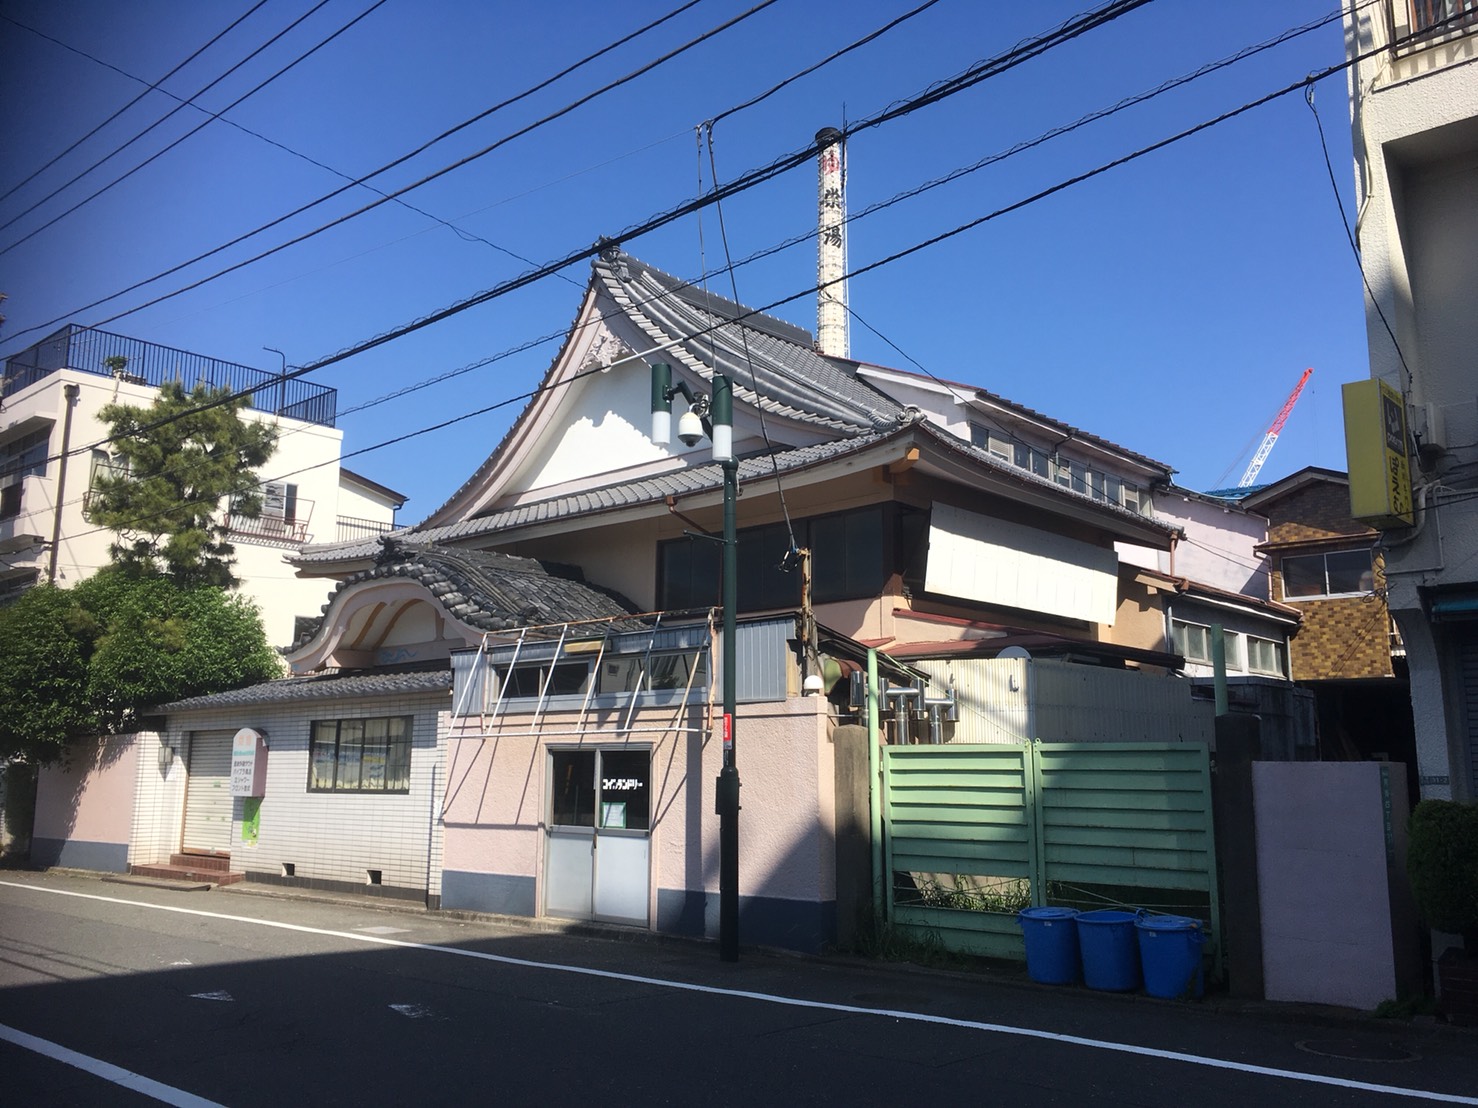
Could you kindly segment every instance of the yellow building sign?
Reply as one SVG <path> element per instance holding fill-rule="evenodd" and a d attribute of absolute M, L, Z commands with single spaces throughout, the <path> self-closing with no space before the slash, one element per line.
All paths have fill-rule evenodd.
<path fill-rule="evenodd" d="M 1414 519 L 1405 404 L 1402 394 L 1383 380 L 1372 378 L 1343 385 L 1343 404 L 1352 517 L 1380 529 L 1412 526 Z"/>

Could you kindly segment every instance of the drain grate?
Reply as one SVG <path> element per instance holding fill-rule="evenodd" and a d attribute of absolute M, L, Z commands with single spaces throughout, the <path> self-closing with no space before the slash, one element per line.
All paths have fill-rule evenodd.
<path fill-rule="evenodd" d="M 1295 1043 L 1298 1049 L 1316 1055 L 1347 1060 L 1382 1062 L 1406 1062 L 1420 1060 L 1417 1052 L 1393 1043 L 1350 1038 L 1336 1039 L 1302 1040 Z"/>

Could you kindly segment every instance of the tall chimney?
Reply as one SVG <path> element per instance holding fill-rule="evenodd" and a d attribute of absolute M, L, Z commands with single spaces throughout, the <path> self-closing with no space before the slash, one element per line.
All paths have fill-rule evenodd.
<path fill-rule="evenodd" d="M 818 285 L 817 348 L 824 355 L 845 358 L 849 357 L 849 325 L 845 277 L 846 269 L 844 172 L 845 153 L 842 133 L 828 126 L 814 136 L 818 146 L 818 252 L 817 281 Z"/>

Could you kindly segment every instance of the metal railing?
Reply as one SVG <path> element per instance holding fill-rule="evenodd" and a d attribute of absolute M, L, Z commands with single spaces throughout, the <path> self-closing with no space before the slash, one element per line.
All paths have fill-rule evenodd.
<path fill-rule="evenodd" d="M 6 359 L 4 375 L 0 383 L 0 401 L 64 368 L 106 376 L 115 376 L 130 383 L 159 387 L 167 382 L 179 382 L 187 392 L 199 384 L 234 392 L 249 392 L 248 405 L 258 410 L 329 427 L 335 426 L 337 390 L 299 380 L 287 380 L 281 375 L 103 331 L 70 324 L 44 340 Z"/>
<path fill-rule="evenodd" d="M 393 531 L 397 525 L 392 521 L 388 522 L 363 518 L 337 516 L 336 541 L 347 542 L 374 537 Z"/>
<path fill-rule="evenodd" d="M 1434 42 L 1469 33 L 1478 28 L 1478 0 L 1391 0 L 1388 23 L 1393 44 L 1399 43 L 1399 50 L 1411 50 L 1424 48 Z"/>
<path fill-rule="evenodd" d="M 308 528 L 312 513 L 313 501 L 298 498 L 295 502 L 296 510 L 290 518 L 265 512 L 255 518 L 248 518 L 234 513 L 227 516 L 227 525 L 232 536 L 262 542 L 302 545 L 310 539 Z"/>

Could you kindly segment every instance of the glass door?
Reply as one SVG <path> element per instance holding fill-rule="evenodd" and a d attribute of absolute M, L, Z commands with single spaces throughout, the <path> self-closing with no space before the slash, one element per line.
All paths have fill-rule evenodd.
<path fill-rule="evenodd" d="M 544 876 L 544 913 L 561 917 L 598 919 L 646 925 L 649 919 L 651 794 L 649 748 L 550 750 L 549 817 Z"/>

